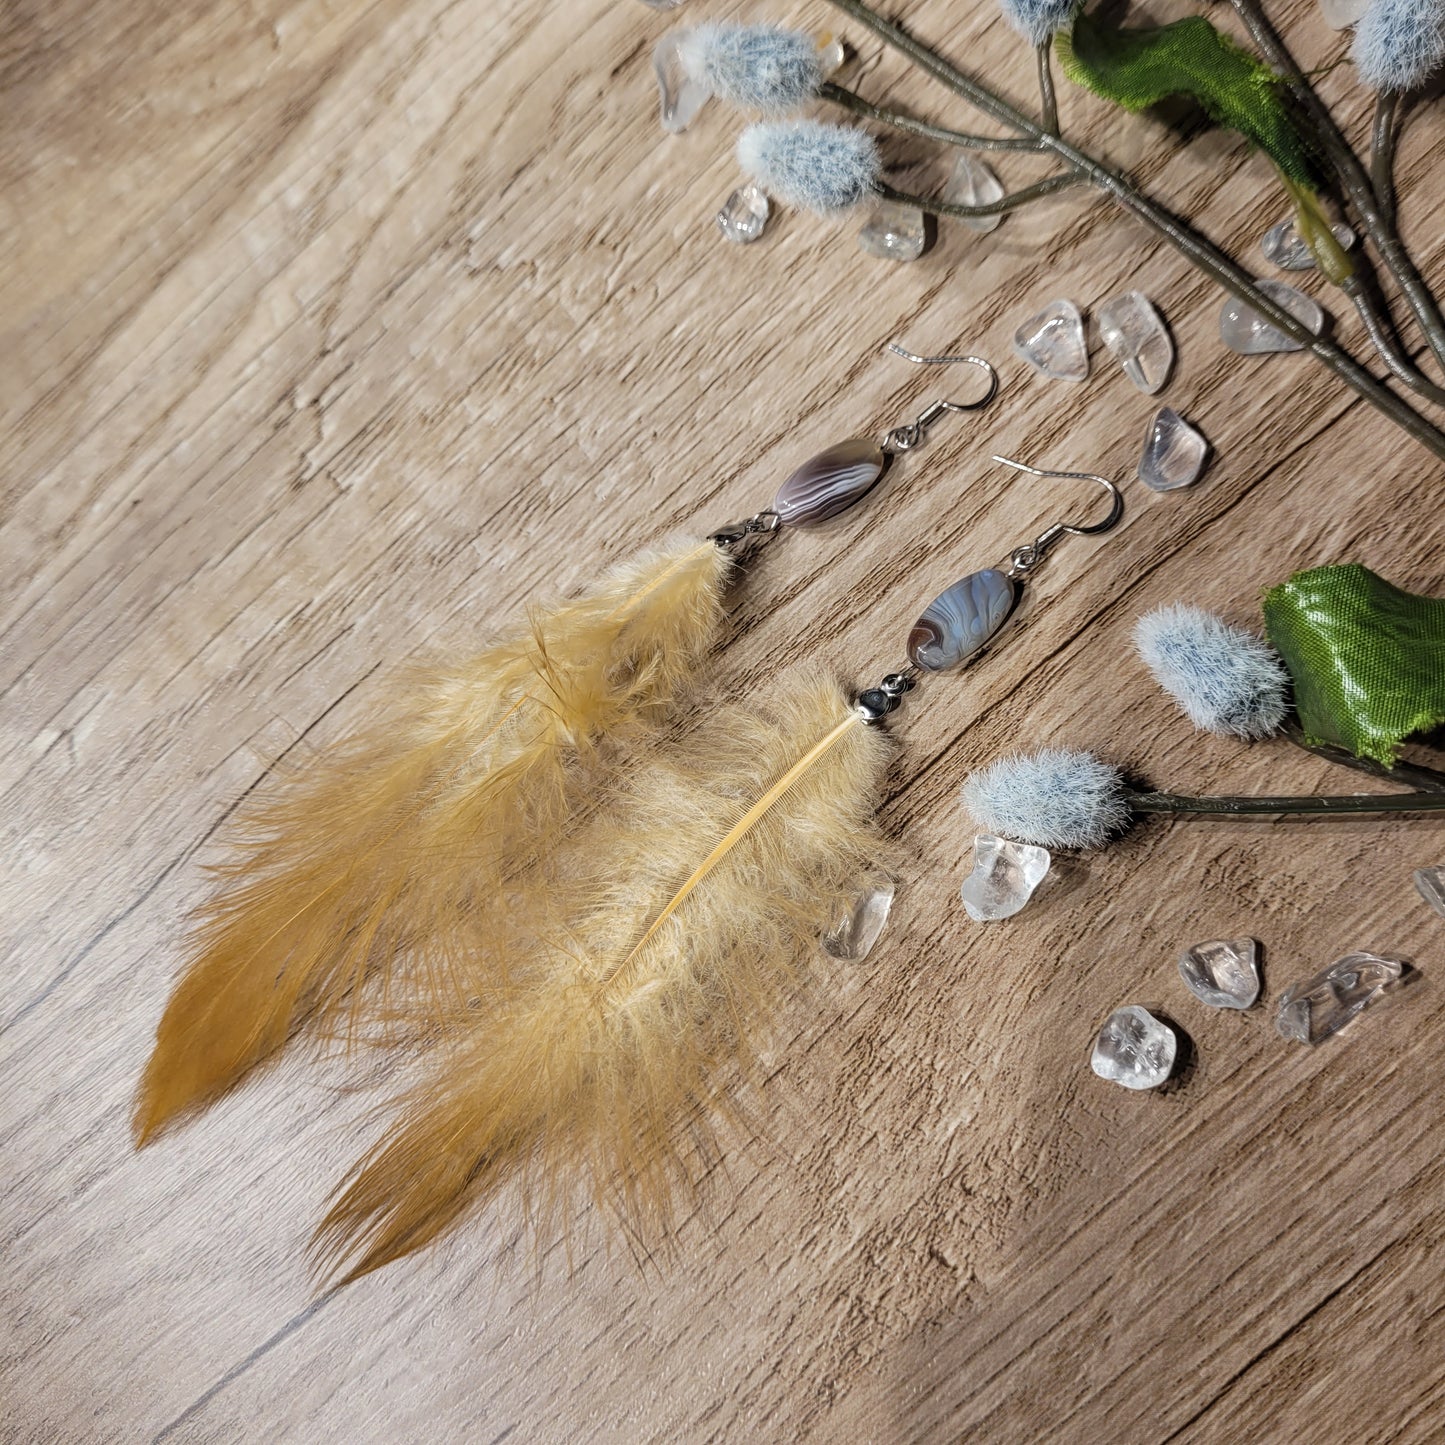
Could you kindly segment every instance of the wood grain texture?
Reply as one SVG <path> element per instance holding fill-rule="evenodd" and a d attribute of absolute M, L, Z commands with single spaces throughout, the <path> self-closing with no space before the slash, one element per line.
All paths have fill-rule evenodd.
<path fill-rule="evenodd" d="M 709 217 L 733 183 L 736 118 L 713 105 L 681 139 L 657 131 L 648 51 L 670 20 L 627 0 L 170 0 L 20 0 L 0 21 L 0 204 L 12 250 L 0 281 L 0 784 L 5 860 L 0 908 L 1 1434 L 9 1442 L 840 1441 L 1402 1442 L 1440 1439 L 1444 1136 L 1437 1103 L 1443 926 L 1412 895 L 1410 869 L 1442 861 L 1441 828 L 1425 822 L 1153 823 L 1063 875 L 1013 924 L 971 927 L 956 900 L 969 839 L 955 796 L 965 771 L 1012 745 L 1088 744 L 1179 790 L 1348 790 L 1350 780 L 1278 743 L 1244 747 L 1190 735 L 1129 655 L 1130 625 L 1148 606 L 1187 597 L 1251 622 L 1258 590 L 1299 566 L 1355 558 L 1414 589 L 1445 592 L 1437 466 L 1302 357 L 1238 360 L 1217 343 L 1215 291 L 1103 202 L 1061 196 L 982 237 L 954 227 L 913 267 L 859 255 L 849 226 L 784 214 L 756 248 L 723 245 Z M 1130 481 L 1126 522 L 1112 537 L 1060 547 L 1009 646 L 961 679 L 936 681 L 898 719 L 903 748 L 883 816 L 912 856 L 886 949 L 780 1019 L 758 1134 L 734 1142 L 672 1259 L 639 1263 L 592 1232 L 529 1265 L 505 1216 L 481 1215 L 438 1250 L 313 1300 L 302 1247 L 330 1189 L 374 1132 L 344 1063 L 291 1059 L 139 1157 L 129 1147 L 128 1105 L 219 830 L 271 764 L 324 746 L 367 712 L 381 674 L 420 648 L 458 648 L 653 537 L 751 512 L 810 449 L 903 419 L 948 384 L 877 354 L 892 336 L 929 351 L 962 343 L 998 359 L 1005 392 L 981 418 L 944 422 L 871 507 L 823 533 L 785 537 L 740 589 L 718 683 L 765 697 L 783 661 L 806 650 L 859 680 L 893 667 L 921 604 L 1082 499 L 992 466 L 990 451 L 1130 476 L 1152 407 L 1101 354 L 1086 386 L 1043 384 L 1009 355 L 1019 318 L 1061 294 L 1088 306 L 1136 285 L 1170 318 L 1181 360 L 1166 398 L 1212 437 L 1218 461 L 1198 490 L 1159 498 Z M 1267 993 L 1360 945 L 1412 956 L 1422 984 L 1319 1051 L 1283 1045 L 1266 1010 L 1214 1016 L 1184 996 L 1172 959 L 1189 942 L 1245 932 L 1265 941 Z M 1118 115 L 1066 89 L 1065 122 L 1245 256 L 1282 209 L 1267 163 L 1216 135 Z M 1197 1061 L 1170 1091 L 1141 1099 L 1097 1082 L 1084 1064 L 1097 1022 L 1122 1001 L 1156 1002 L 1188 1029 Z M 1031 64 L 988 4 L 919 0 L 908 23 L 1026 102 Z M 1442 280 L 1439 107 L 1416 116 L 1401 161 L 1408 228 L 1427 273 Z M 972 119 L 862 41 L 862 89 L 962 126 Z M 1307 65 L 1332 62 L 1344 45 L 1301 0 L 1286 18 Z M 837 28 L 826 6 L 780 0 L 772 13 Z M 888 150 L 911 180 L 929 179 L 922 150 Z M 1349 98 L 1348 66 L 1322 83 Z"/>

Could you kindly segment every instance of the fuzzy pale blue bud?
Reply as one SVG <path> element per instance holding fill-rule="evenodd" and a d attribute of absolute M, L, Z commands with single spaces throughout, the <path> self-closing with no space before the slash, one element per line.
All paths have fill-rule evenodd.
<path fill-rule="evenodd" d="M 1088 752 L 1048 748 L 1032 755 L 1011 755 L 968 777 L 962 788 L 964 807 L 984 830 L 1006 838 L 1045 847 L 1097 848 L 1126 824 L 1130 813 L 1123 779 L 1118 770 Z"/>
<path fill-rule="evenodd" d="M 1364 84 L 1383 92 L 1402 93 L 1421 87 L 1445 59 L 1445 4 L 1440 0 L 1373 0 L 1356 26 L 1352 55 Z"/>
<path fill-rule="evenodd" d="M 775 115 L 794 111 L 815 94 L 822 80 L 822 68 L 815 39 L 804 32 L 766 25 L 740 25 L 705 22 L 686 32 L 679 38 L 678 57 L 689 78 L 712 94 L 736 106 Z"/>
<path fill-rule="evenodd" d="M 1000 0 L 1000 6 L 1005 16 L 1017 31 L 1036 46 L 1044 45 L 1059 31 L 1069 25 L 1079 0 Z"/>
<path fill-rule="evenodd" d="M 806 120 L 754 124 L 742 132 L 737 145 L 737 156 L 742 169 L 765 191 L 792 206 L 825 214 L 852 208 L 873 193 L 880 167 L 876 143 L 863 131 Z"/>
<path fill-rule="evenodd" d="M 1157 608 L 1139 619 L 1133 636 L 1140 655 L 1163 689 L 1171 695 L 1195 727 L 1209 732 L 1248 739 L 1264 737 L 1276 731 L 1285 720 L 1287 673 L 1278 655 L 1265 642 L 1198 607 L 1180 604 Z"/>

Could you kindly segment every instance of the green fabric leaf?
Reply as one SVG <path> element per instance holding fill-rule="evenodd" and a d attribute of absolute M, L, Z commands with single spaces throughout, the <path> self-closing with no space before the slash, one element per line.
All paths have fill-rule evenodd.
<path fill-rule="evenodd" d="M 1068 78 L 1131 111 L 1140 111 L 1174 95 L 1193 98 L 1216 123 L 1236 130 L 1268 154 L 1288 181 L 1315 190 L 1319 183 L 1318 168 L 1290 110 L 1284 86 L 1262 62 L 1223 35 L 1203 16 L 1192 16 L 1162 27 L 1130 28 L 1112 26 L 1080 10 L 1070 33 L 1060 31 L 1055 45 Z"/>
<path fill-rule="evenodd" d="M 1445 723 L 1445 601 L 1400 590 L 1360 564 L 1344 564 L 1305 570 L 1265 594 L 1263 605 L 1267 636 L 1283 658 L 1293 681 L 1296 710 L 1310 744 L 1332 744 L 1389 766 L 1395 762 L 1404 739 Z"/>

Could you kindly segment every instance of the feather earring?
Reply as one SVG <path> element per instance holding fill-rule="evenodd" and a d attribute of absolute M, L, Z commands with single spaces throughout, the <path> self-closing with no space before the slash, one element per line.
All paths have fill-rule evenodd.
<path fill-rule="evenodd" d="M 165 1010 L 138 1092 L 133 1127 L 141 1145 L 174 1120 L 222 1095 L 301 1030 L 350 1038 L 373 1018 L 389 1016 L 393 994 L 422 999 L 440 1017 L 511 967 L 505 950 L 477 941 L 504 937 L 503 916 L 530 871 L 555 851 L 596 788 L 602 750 L 663 725 L 713 643 L 722 618 L 724 588 L 738 548 L 787 526 L 811 526 L 842 513 L 872 491 L 893 456 L 915 447 L 939 415 L 979 409 L 996 394 L 997 378 L 988 362 L 966 358 L 988 374 L 987 394 L 973 403 L 939 402 L 877 442 L 860 437 L 826 450 L 797 469 L 780 488 L 772 508 L 697 541 L 648 554 L 611 572 L 593 592 L 534 615 L 530 625 L 457 667 L 405 679 L 376 723 L 296 778 L 286 779 L 241 816 L 233 856 L 217 870 L 219 889 L 196 915 L 190 958 Z"/>
<path fill-rule="evenodd" d="M 448 1228 L 472 1203 L 517 1180 L 532 1225 L 539 1230 L 568 1207 L 579 1173 L 589 1196 L 638 1238 L 664 1233 L 694 1172 L 684 1121 L 699 1130 L 754 1051 L 757 1038 L 819 950 L 819 940 L 860 878 L 890 852 L 873 813 L 891 748 L 879 725 L 924 673 L 956 669 L 976 659 L 1016 610 L 1024 583 L 1062 536 L 1103 533 L 1119 522 L 1123 500 L 1113 482 L 1091 476 L 1112 495 L 1112 510 L 1102 523 L 1058 523 L 1012 553 L 1009 566 L 972 573 L 930 603 L 909 637 L 910 666 L 851 699 L 832 683 L 805 675 L 782 688 L 766 717 L 742 707 L 717 714 L 690 738 L 648 748 L 615 800 L 557 854 L 548 882 L 507 923 L 510 966 L 505 984 L 477 988 L 470 1006 L 450 1019 L 422 1080 L 399 1102 L 395 1125 L 339 1191 L 314 1241 L 320 1266 L 353 1278 L 420 1248 Z M 1033 475 L 1075 477 L 1085 474 L 1046 472 L 996 458 Z"/>

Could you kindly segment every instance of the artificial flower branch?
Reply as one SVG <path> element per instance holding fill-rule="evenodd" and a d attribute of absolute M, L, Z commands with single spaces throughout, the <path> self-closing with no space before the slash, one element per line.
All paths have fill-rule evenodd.
<path fill-rule="evenodd" d="M 1047 748 L 1031 755 L 1009 755 L 970 775 L 962 788 L 963 804 L 986 832 L 1047 848 L 1098 848 L 1125 828 L 1132 818 L 1149 814 L 1192 815 L 1207 818 L 1301 815 L 1356 815 L 1445 811 L 1445 792 L 1421 791 L 1382 795 L 1194 796 L 1137 788 L 1128 782 L 1122 770 L 1087 751 Z"/>
<path fill-rule="evenodd" d="M 969 149 L 1025 151 L 1039 153 L 1047 149 L 1044 141 L 1020 137 L 986 137 L 942 127 L 872 104 L 852 91 L 831 82 L 824 82 L 817 91 L 820 98 L 888 127 L 943 144 Z M 1403 383 L 1436 404 L 1445 405 L 1445 388 L 1439 387 L 1415 368 L 1404 354 L 1387 313 L 1360 278 L 1350 277 L 1341 284 L 1354 303 L 1371 341 L 1391 372 Z M 878 193 L 888 199 L 955 218 L 968 219 L 1003 214 L 1034 200 L 1045 198 L 1085 180 L 1076 172 L 1007 195 L 995 203 L 973 206 L 960 206 L 931 200 L 881 186 Z M 1049 77 L 1049 87 L 1044 91 L 1046 117 L 1052 93 L 1047 47 L 1039 47 L 1041 74 Z M 1339 250 L 1326 228 L 1324 235 Z M 1056 117 L 1051 130 L 1057 131 Z"/>
<path fill-rule="evenodd" d="M 1376 141 L 1373 180 L 1264 10 L 1261 0 L 1232 0 L 1233 7 L 1266 60 L 1275 68 L 1310 122 L 1355 216 L 1396 281 L 1435 357 L 1445 367 L 1445 317 L 1405 248 L 1394 225 L 1392 200 L 1383 199 L 1394 194 L 1391 173 L 1393 142 L 1388 139 L 1394 125 L 1388 120 L 1383 124 L 1386 143 L 1382 145 L 1379 107 L 1374 130 Z M 1380 88 L 1381 109 L 1394 110 L 1385 104 L 1396 92 Z"/>
<path fill-rule="evenodd" d="M 1327 337 L 1318 336 L 1254 284 L 1254 278 L 1219 248 L 1188 226 L 1181 218 L 1143 193 L 1125 176 L 1023 114 L 861 0 L 829 1 L 913 62 L 928 75 L 1043 152 L 1054 154 L 1082 179 L 1108 195 L 1120 207 L 1172 244 L 1188 261 L 1330 369 L 1353 390 L 1438 457 L 1445 459 L 1445 433 L 1370 373 L 1352 355 Z M 948 215 L 939 202 L 915 201 L 924 210 Z M 1365 203 L 1374 219 L 1379 220 L 1371 192 Z M 1392 254 L 1380 243 L 1380 252 L 1389 265 Z M 1247 6 L 1252 0 L 1235 0 Z"/>

